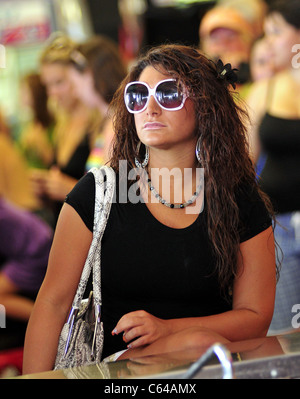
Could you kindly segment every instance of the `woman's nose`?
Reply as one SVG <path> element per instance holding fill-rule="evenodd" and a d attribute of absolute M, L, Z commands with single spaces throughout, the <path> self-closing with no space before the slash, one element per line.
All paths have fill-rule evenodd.
<path fill-rule="evenodd" d="M 154 96 L 151 95 L 149 99 L 149 100 L 146 111 L 147 111 L 148 114 L 156 114 L 161 112 L 161 108 L 155 99 Z"/>

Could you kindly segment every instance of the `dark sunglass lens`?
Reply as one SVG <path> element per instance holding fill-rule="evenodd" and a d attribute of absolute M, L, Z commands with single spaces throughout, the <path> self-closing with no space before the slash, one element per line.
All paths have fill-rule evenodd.
<path fill-rule="evenodd" d="M 147 101 L 149 95 L 148 90 L 146 86 L 141 84 L 132 84 L 127 88 L 125 98 L 127 107 L 132 111 L 139 111 L 143 109 Z"/>
<path fill-rule="evenodd" d="M 163 107 L 171 109 L 174 108 L 180 107 L 183 101 L 183 95 L 179 90 L 175 81 L 167 81 L 169 82 L 164 82 L 160 84 L 157 88 L 156 93 L 156 97 L 158 101 Z"/>

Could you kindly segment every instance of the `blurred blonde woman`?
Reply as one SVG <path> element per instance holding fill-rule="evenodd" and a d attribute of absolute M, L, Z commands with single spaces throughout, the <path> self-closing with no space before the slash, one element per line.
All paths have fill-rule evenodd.
<path fill-rule="evenodd" d="M 40 59 L 40 67 L 41 79 L 45 85 L 54 110 L 57 121 L 54 131 L 54 158 L 52 167 L 47 172 L 38 170 L 32 173 L 32 180 L 35 191 L 39 198 L 43 198 L 47 204 L 51 206 L 53 211 L 53 223 L 55 223 L 63 201 L 66 195 L 75 184 L 85 173 L 85 165 L 94 141 L 92 126 L 94 122 L 94 112 L 83 104 L 78 98 L 74 90 L 72 83 L 69 78 L 70 58 L 70 54 L 74 50 L 75 44 L 71 39 L 63 35 L 58 35 L 44 50 Z"/>
<path fill-rule="evenodd" d="M 99 122 L 96 128 L 97 135 L 95 145 L 88 159 L 86 167 L 87 170 L 94 166 L 100 166 L 106 163 L 109 158 L 110 145 L 114 137 L 114 133 L 111 115 L 110 116 L 108 110 L 114 94 L 125 77 L 127 72 L 125 64 L 119 52 L 117 44 L 109 38 L 104 36 L 96 35 L 78 46 L 76 50 L 72 53 L 72 67 L 70 70 L 70 76 L 74 84 L 77 94 L 86 105 L 97 110 L 99 114 Z"/>

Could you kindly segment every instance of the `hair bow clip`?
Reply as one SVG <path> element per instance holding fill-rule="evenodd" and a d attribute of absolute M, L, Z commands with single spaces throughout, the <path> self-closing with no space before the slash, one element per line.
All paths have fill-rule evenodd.
<path fill-rule="evenodd" d="M 216 65 L 217 73 L 217 77 L 224 80 L 225 80 L 229 85 L 230 83 L 234 90 L 236 87 L 235 83 L 238 81 L 238 77 L 236 73 L 238 69 L 232 67 L 230 63 L 228 63 L 224 65 L 222 61 L 222 60 L 219 59 Z"/>

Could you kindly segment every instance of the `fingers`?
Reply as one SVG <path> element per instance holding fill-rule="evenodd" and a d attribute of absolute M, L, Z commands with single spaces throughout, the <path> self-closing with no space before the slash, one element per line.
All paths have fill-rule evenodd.
<path fill-rule="evenodd" d="M 147 344 L 149 340 L 148 339 L 148 335 L 149 327 L 147 330 L 147 312 L 141 311 L 135 311 L 137 312 L 132 312 L 125 315 L 121 318 L 112 332 L 112 335 L 117 335 L 123 333 L 123 338 L 124 342 L 129 343 L 127 346 L 128 348 L 132 348 Z"/>
<path fill-rule="evenodd" d="M 143 341 L 145 340 L 144 339 L 142 340 L 139 338 L 144 337 L 148 334 L 146 334 L 144 326 L 137 326 L 139 327 L 132 328 L 129 330 L 123 332 L 123 341 L 127 343 L 128 343 L 136 339 L 135 343 L 136 342 L 144 342 L 143 344 L 147 343 Z"/>
<path fill-rule="evenodd" d="M 114 334 L 118 334 L 121 332 L 127 331 L 132 328 L 136 327 L 142 323 L 142 318 L 148 316 L 147 312 L 143 311 L 136 311 L 128 313 L 121 318 L 112 332 L 113 336 Z"/>
<path fill-rule="evenodd" d="M 123 333 L 123 339 L 125 343 L 130 342 L 127 348 L 136 348 L 145 345 L 151 344 L 160 337 L 168 335 L 171 331 L 170 327 L 167 320 L 160 319 L 142 310 L 129 313 L 125 315 L 120 319 L 115 328 L 112 332 L 113 335 Z"/>

